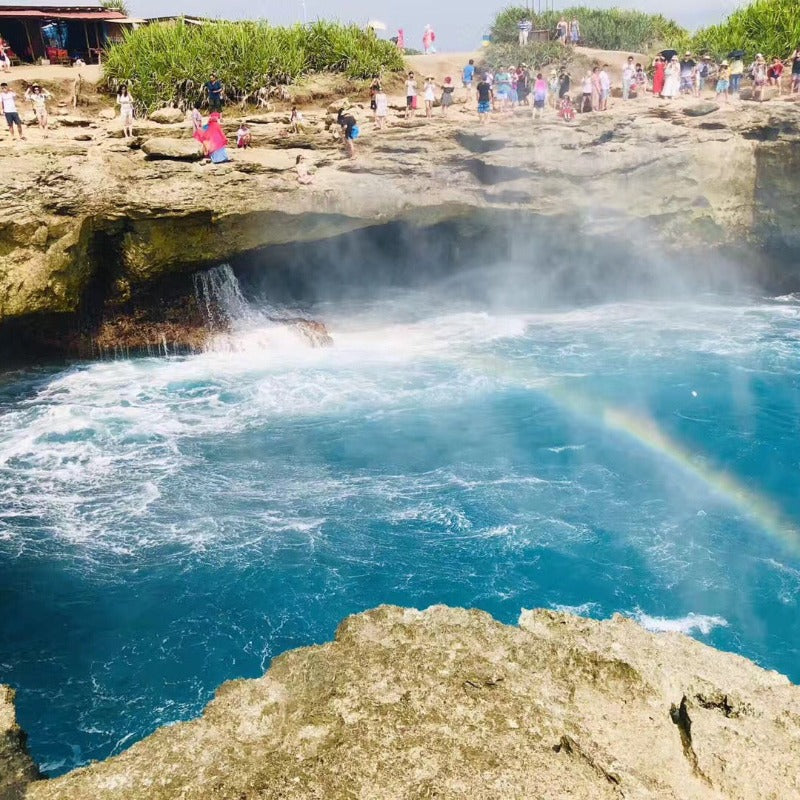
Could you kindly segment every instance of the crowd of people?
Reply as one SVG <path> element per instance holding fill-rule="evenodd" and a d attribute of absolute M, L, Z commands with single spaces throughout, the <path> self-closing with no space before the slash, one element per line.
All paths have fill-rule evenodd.
<path fill-rule="evenodd" d="M 745 81 L 752 83 L 752 99 L 763 100 L 765 87 L 773 85 L 779 95 L 785 92 L 800 94 L 800 46 L 785 61 L 777 56 L 768 60 L 760 53 L 746 68 L 742 52 L 738 50 L 716 64 L 708 54 L 696 58 L 688 51 L 681 57 L 673 51 L 662 51 L 647 69 L 633 56 L 628 57 L 617 73 L 609 64 L 597 65 L 583 75 L 578 93 L 566 64 L 545 73 L 532 71 L 526 63 L 479 73 L 474 58 L 468 61 L 461 74 L 462 101 L 466 109 L 475 108 L 481 123 L 485 124 L 493 113 L 510 112 L 519 107 L 529 107 L 534 118 L 541 117 L 549 107 L 567 121 L 573 120 L 576 113 L 607 111 L 613 83 L 620 87 L 623 103 L 649 94 L 668 101 L 682 95 L 697 98 L 710 89 L 723 104 L 738 95 Z M 210 114 L 204 125 L 200 102 L 191 111 L 193 134 L 213 163 L 228 162 L 227 139 L 221 125 L 221 113 L 226 101 L 224 85 L 213 72 L 204 86 L 205 98 Z M 405 82 L 405 119 L 411 119 L 422 109 L 426 118 L 432 118 L 437 107 L 446 116 L 457 99 L 456 84 L 450 75 L 440 83 L 431 75 L 418 79 L 414 72 L 408 72 Z M 17 95 L 5 82 L 0 87 L 0 102 L 12 138 L 25 139 L 24 128 L 17 105 Z M 38 84 L 33 84 L 25 91 L 24 100 L 30 104 L 43 135 L 48 136 L 48 102 L 53 96 Z M 390 102 L 380 79 L 375 77 L 370 87 L 370 107 L 376 130 L 386 128 Z M 133 138 L 135 101 L 127 87 L 122 85 L 116 96 L 123 136 Z M 348 156 L 355 156 L 355 141 L 360 131 L 355 115 L 342 110 L 336 120 Z M 576 21 L 559 23 L 559 40 L 579 42 L 580 28 Z M 304 133 L 306 127 L 302 111 L 292 106 L 288 134 Z M 253 135 L 243 122 L 236 134 L 236 147 L 245 149 L 251 145 Z M 308 182 L 306 167 L 298 162 L 298 178 Z M 530 33 L 530 27 L 520 27 L 520 42 Z M 431 48 L 436 36 L 428 29 Z"/>

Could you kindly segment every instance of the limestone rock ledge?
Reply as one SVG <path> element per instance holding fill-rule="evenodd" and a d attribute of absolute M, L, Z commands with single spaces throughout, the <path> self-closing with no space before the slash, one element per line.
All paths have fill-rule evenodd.
<path fill-rule="evenodd" d="M 385 606 L 344 620 L 333 643 L 291 651 L 279 657 L 261 679 L 232 681 L 222 686 L 200 719 L 162 728 L 118 757 L 82 768 L 58 779 L 29 784 L 25 800 L 114 800 L 325 798 L 567 798 L 742 799 L 800 797 L 800 687 L 737 656 L 720 652 L 679 634 L 652 634 L 620 615 L 604 623 L 544 610 L 523 612 L 518 627 L 504 625 L 482 612 L 436 606 L 422 611 Z"/>
<path fill-rule="evenodd" d="M 15 693 L 11 688 L 0 685 L 0 800 L 19 800 L 24 796 L 25 786 L 40 777 L 39 772 L 27 751 L 25 734 L 17 724 L 14 703 Z"/>

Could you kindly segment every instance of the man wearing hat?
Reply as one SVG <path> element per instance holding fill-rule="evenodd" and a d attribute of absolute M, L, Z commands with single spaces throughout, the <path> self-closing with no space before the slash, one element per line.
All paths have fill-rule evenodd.
<path fill-rule="evenodd" d="M 699 67 L 699 88 L 700 92 L 704 91 L 709 80 L 712 76 L 713 66 L 711 60 L 711 56 L 707 54 L 703 55 L 701 63 Z"/>
<path fill-rule="evenodd" d="M 696 63 L 688 50 L 680 62 L 680 94 L 692 94 L 693 90 L 693 73 Z"/>

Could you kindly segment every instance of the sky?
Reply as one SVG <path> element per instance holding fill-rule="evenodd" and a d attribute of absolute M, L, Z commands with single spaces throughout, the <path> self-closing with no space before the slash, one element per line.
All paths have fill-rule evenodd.
<path fill-rule="evenodd" d="M 387 24 L 389 32 L 383 36 L 393 36 L 399 26 L 405 30 L 407 47 L 421 48 L 422 29 L 430 23 L 436 32 L 438 49 L 442 51 L 463 51 L 475 49 L 480 45 L 481 37 L 497 11 L 515 1 L 482 2 L 475 0 L 339 0 L 331 4 L 330 0 L 212 0 L 128 0 L 130 14 L 137 16 L 161 16 L 181 13 L 226 18 L 265 18 L 276 24 L 303 22 L 304 14 L 309 21 L 318 18 L 333 18 L 365 24 L 368 20 L 377 19 Z M 668 4 L 657 0 L 579 0 L 575 2 L 556 3 L 555 9 L 576 5 L 633 8 L 672 17 L 687 28 L 692 29 L 719 21 L 742 3 L 737 0 L 672 0 Z"/>

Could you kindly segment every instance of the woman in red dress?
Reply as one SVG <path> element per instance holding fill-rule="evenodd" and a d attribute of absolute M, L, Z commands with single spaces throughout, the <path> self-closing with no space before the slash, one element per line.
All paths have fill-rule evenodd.
<path fill-rule="evenodd" d="M 661 56 L 657 56 L 655 62 L 653 84 L 653 95 L 661 97 L 665 82 L 665 61 Z"/>

